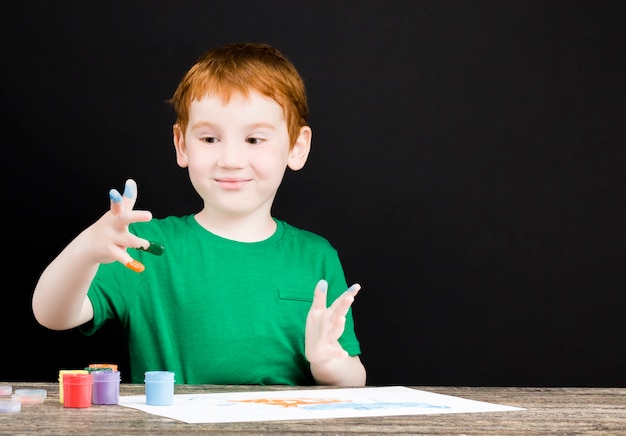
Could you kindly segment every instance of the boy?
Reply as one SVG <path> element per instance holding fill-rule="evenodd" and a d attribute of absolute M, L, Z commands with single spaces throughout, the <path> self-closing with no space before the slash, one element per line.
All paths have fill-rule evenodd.
<path fill-rule="evenodd" d="M 109 320 L 120 322 L 128 334 L 132 383 L 143 383 L 144 371 L 167 370 L 175 372 L 177 383 L 202 384 L 268 384 L 364 386 L 367 375 L 360 359 L 360 346 L 354 331 L 351 306 L 361 285 L 348 286 L 336 251 L 324 237 L 294 227 L 271 216 L 272 203 L 287 168 L 296 171 L 304 166 L 310 150 L 312 129 L 307 124 L 308 108 L 303 81 L 293 65 L 277 49 L 264 44 L 232 44 L 207 51 L 186 73 L 170 101 L 178 115 L 172 133 L 178 166 L 188 169 L 190 181 L 203 200 L 203 209 L 194 215 L 153 219 L 149 211 L 133 210 L 138 188 L 132 179 L 127 180 L 123 195 L 111 189 L 111 209 L 76 237 L 43 272 L 33 292 L 32 309 L 38 322 L 51 329 L 60 330 L 78 327 L 89 336 Z"/>

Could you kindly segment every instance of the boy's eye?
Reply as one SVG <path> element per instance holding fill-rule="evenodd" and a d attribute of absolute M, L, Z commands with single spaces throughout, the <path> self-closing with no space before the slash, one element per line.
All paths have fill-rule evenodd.
<path fill-rule="evenodd" d="M 204 142 L 212 144 L 216 142 L 218 140 L 214 137 L 205 137 L 201 139 L 204 141 Z"/>
<path fill-rule="evenodd" d="M 260 144 L 262 140 L 260 138 L 256 138 L 252 137 L 251 138 L 247 138 L 246 141 L 250 144 Z"/>

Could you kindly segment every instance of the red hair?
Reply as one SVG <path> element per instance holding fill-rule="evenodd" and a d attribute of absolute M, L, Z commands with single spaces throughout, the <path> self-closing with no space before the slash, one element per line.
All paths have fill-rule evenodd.
<path fill-rule="evenodd" d="M 282 107 L 292 147 L 299 135 L 301 127 L 308 125 L 308 105 L 303 80 L 293 64 L 274 47 L 261 43 L 238 43 L 214 48 L 203 54 L 185 74 L 168 103 L 172 104 L 177 114 L 176 122 L 184 133 L 189 121 L 189 108 L 192 101 L 210 94 L 218 95 L 226 104 L 234 93 L 239 93 L 247 97 L 252 89 L 275 101 Z"/>

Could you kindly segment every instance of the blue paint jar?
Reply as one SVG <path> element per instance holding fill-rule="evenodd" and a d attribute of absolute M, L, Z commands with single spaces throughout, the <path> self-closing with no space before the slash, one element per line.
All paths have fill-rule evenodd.
<path fill-rule="evenodd" d="M 168 371 L 146 371 L 144 380 L 145 384 L 146 404 L 149 405 L 165 406 L 173 404 L 174 396 L 174 388 L 175 376 L 174 372 Z"/>

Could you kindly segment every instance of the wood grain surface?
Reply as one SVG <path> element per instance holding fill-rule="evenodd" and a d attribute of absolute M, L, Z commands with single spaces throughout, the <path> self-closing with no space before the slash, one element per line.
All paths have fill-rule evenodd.
<path fill-rule="evenodd" d="M 0 382 L 18 388 L 42 388 L 47 390 L 47 398 L 43 404 L 23 405 L 20 413 L 0 413 L 0 435 L 22 435 L 29 434 L 52 435 L 150 435 L 173 434 L 190 435 L 210 433 L 216 434 L 249 435 L 329 434 L 412 435 L 420 434 L 495 435 L 626 435 L 626 388 L 448 387 L 413 387 L 421 390 L 486 402 L 525 408 L 521 411 L 428 415 L 255 422 L 189 424 L 118 405 L 98 406 L 82 409 L 65 408 L 59 403 L 58 383 Z M 295 389 L 287 386 L 247 386 L 175 385 L 176 394 L 285 390 Z M 142 384 L 121 384 L 120 395 L 138 395 L 146 393 Z M 316 389 L 308 386 L 301 389 Z"/>

